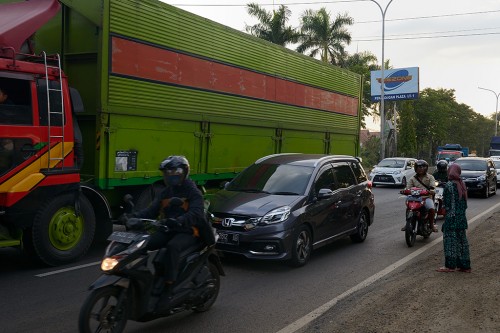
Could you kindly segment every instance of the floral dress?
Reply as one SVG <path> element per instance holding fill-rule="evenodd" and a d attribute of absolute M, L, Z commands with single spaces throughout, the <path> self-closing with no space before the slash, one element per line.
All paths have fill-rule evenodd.
<path fill-rule="evenodd" d="M 446 210 L 445 221 L 442 226 L 445 261 L 445 267 L 453 269 L 457 268 L 464 269 L 470 269 L 470 257 L 468 241 L 466 235 L 466 230 L 468 227 L 466 215 L 467 203 L 466 197 L 459 198 L 457 186 L 453 181 L 448 181 L 445 186 L 443 196 L 444 205 Z"/>

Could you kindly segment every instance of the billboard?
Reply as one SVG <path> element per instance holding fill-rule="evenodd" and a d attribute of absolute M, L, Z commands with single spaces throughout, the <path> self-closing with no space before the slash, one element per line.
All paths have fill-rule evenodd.
<path fill-rule="evenodd" d="M 419 67 L 409 67 L 411 68 L 389 69 L 384 70 L 384 100 L 402 100 L 417 99 L 419 94 Z M 371 102 L 377 102 L 381 100 L 381 70 L 377 71 L 371 71 Z"/>

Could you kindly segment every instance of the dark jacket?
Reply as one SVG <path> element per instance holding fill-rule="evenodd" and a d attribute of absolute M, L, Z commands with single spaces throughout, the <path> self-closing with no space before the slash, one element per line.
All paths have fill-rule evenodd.
<path fill-rule="evenodd" d="M 198 229 L 192 233 L 196 236 L 200 236 L 209 246 L 215 242 L 213 231 L 206 218 L 204 207 L 204 200 L 201 192 L 192 180 L 186 179 L 180 186 L 167 187 L 162 191 L 157 199 L 155 199 L 149 207 L 133 214 L 135 216 L 141 218 L 158 219 L 158 220 L 170 218 L 177 219 L 183 229 L 190 231 L 194 227 Z M 171 205 L 170 200 L 173 196 L 181 199 L 185 202 L 181 207 L 177 206 Z"/>

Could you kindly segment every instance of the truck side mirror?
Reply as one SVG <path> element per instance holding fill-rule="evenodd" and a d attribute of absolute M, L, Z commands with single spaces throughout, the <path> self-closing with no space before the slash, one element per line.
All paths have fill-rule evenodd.
<path fill-rule="evenodd" d="M 82 99 L 78 91 L 74 88 L 69 87 L 71 88 L 69 88 L 70 91 L 71 101 L 73 112 L 77 113 L 81 113 L 84 112 L 83 100 Z"/>

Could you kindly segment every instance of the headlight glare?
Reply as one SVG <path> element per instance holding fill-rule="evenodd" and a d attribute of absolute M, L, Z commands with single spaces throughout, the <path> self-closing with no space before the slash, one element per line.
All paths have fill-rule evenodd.
<path fill-rule="evenodd" d="M 110 257 L 103 259 L 103 260 L 101 264 L 101 270 L 105 271 L 109 271 L 113 269 L 119 262 L 119 258 L 117 257 Z"/>

